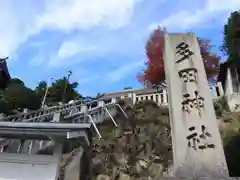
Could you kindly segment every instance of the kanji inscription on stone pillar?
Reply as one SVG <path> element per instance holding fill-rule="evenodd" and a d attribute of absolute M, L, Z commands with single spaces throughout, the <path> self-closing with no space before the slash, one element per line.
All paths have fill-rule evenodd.
<path fill-rule="evenodd" d="M 168 91 L 168 101 L 170 112 L 170 118 L 172 134 L 174 166 L 174 170 L 175 176 L 183 179 L 187 179 L 197 177 L 218 179 L 221 178 L 225 179 L 228 178 L 228 171 L 220 135 L 213 106 L 213 102 L 210 93 L 203 63 L 200 53 L 200 49 L 196 37 L 193 33 L 188 33 L 176 34 L 172 33 L 168 34 L 166 33 L 164 37 L 164 62 Z"/>

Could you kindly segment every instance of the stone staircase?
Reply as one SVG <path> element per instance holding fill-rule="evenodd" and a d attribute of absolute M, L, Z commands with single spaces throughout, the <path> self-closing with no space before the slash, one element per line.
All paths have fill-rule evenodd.
<path fill-rule="evenodd" d="M 92 101 L 87 103 L 83 103 L 80 101 L 76 101 L 70 104 L 65 104 L 58 106 L 42 109 L 39 110 L 7 117 L 0 120 L 0 179 L 7 179 L 30 180 L 34 179 L 39 180 L 55 179 L 59 178 L 60 172 L 60 160 L 64 152 L 69 150 L 67 142 L 76 141 L 81 143 L 83 148 L 88 150 L 91 140 L 91 129 L 94 129 L 97 135 L 101 138 L 101 134 L 96 126 L 108 118 L 117 128 L 117 125 L 113 118 L 118 108 L 127 116 L 120 106 L 114 102 L 103 103 L 105 101 Z M 29 173 L 24 172 L 26 168 Z"/>

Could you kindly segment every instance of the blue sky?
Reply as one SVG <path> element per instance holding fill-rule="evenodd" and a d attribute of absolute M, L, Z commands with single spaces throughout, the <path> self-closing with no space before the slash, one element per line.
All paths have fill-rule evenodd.
<path fill-rule="evenodd" d="M 221 44 L 222 38 L 223 24 L 225 23 L 230 12 L 240 9 L 240 0 L 171 0 L 40 0 L 0 0 L 0 57 L 9 56 L 10 58 L 8 62 L 10 72 L 13 77 L 18 77 L 23 80 L 27 86 L 34 88 L 40 80 L 48 80 L 49 77 L 58 78 L 66 75 L 68 70 L 72 71 L 71 81 L 77 81 L 79 85 L 78 91 L 84 95 L 95 95 L 99 92 L 105 92 L 121 90 L 126 86 L 137 87 L 141 86 L 136 79 L 136 74 L 144 68 L 144 62 L 146 59 L 144 46 L 151 31 L 159 25 L 166 27 L 169 32 L 195 32 L 198 36 L 212 40 L 213 45 L 217 46 L 214 50 L 221 55 L 217 48 Z"/>

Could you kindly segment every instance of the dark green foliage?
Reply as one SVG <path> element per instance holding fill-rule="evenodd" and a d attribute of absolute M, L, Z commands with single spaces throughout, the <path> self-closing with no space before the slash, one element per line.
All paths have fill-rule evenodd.
<path fill-rule="evenodd" d="M 41 101 L 39 97 L 36 95 L 34 91 L 29 88 L 27 88 L 21 80 L 17 79 L 12 79 L 5 90 L 1 91 L 1 99 L 0 103 L 2 108 L 1 109 L 1 113 L 7 114 L 11 114 L 12 113 L 16 110 L 18 111 L 22 111 L 25 107 L 26 108 L 30 110 L 36 110 L 40 108 Z"/>
<path fill-rule="evenodd" d="M 232 13 L 228 19 L 228 21 L 224 26 L 224 39 L 222 47 L 222 51 L 226 53 L 229 57 L 228 56 L 228 60 L 233 61 L 236 65 L 240 66 L 240 11 L 236 11 Z"/>
<path fill-rule="evenodd" d="M 133 89 L 132 87 L 124 87 L 124 90 Z"/>
<path fill-rule="evenodd" d="M 143 108 L 144 110 L 149 107 L 152 108 L 157 108 L 158 106 L 154 101 L 148 100 L 144 100 L 146 101 L 141 101 L 137 102 L 134 106 L 136 109 L 140 109 Z"/>
<path fill-rule="evenodd" d="M 5 100 L 1 99 L 0 102 L 0 113 L 7 114 L 11 113 L 9 112 L 10 110 L 9 105 Z"/>
<path fill-rule="evenodd" d="M 230 176 L 235 177 L 240 177 L 240 155 L 239 151 L 240 147 L 240 134 L 238 133 L 234 133 L 231 137 L 229 141 L 225 146 L 224 149 L 227 162 L 230 175 Z"/>
<path fill-rule="evenodd" d="M 12 78 L 14 79 L 11 79 L 9 83 L 12 84 L 18 84 L 24 86 L 25 86 L 24 82 L 21 80 L 17 78 Z"/>
<path fill-rule="evenodd" d="M 105 95 L 102 93 L 97 93 L 97 94 L 96 98 L 100 98 Z"/>
<path fill-rule="evenodd" d="M 64 100 L 64 103 L 68 102 L 71 100 L 80 99 L 78 98 L 82 97 L 76 90 L 78 84 L 77 82 L 69 83 L 66 78 L 67 77 L 62 77 L 64 78 L 58 79 L 50 85 L 47 95 L 45 104 L 51 105 L 55 105 L 59 102 L 63 102 L 61 101 Z M 47 85 L 48 84 L 44 81 L 43 81 L 39 83 L 35 90 L 36 93 L 39 97 L 42 100 L 46 91 Z M 65 90 L 66 87 L 66 92 Z"/>
<path fill-rule="evenodd" d="M 229 112 L 230 112 L 230 110 L 227 100 L 225 96 L 222 97 L 214 102 L 214 106 L 215 112 L 217 117 L 220 117 L 224 114 L 222 113 Z"/>
<path fill-rule="evenodd" d="M 0 91 L 0 113 L 6 114 L 6 115 L 18 113 L 23 111 L 23 109 L 36 110 L 40 108 L 41 106 L 41 102 L 43 99 L 45 92 L 46 92 L 47 84 L 45 81 L 40 82 L 33 92 L 33 90 L 27 87 L 26 87 L 23 81 L 17 78 L 12 78 L 5 89 Z M 67 83 L 67 79 L 64 77 L 65 78 L 58 79 L 49 87 L 49 91 L 48 91 L 46 100 L 46 104 L 51 105 L 56 105 L 57 103 L 62 101 L 64 93 L 64 89 L 66 88 L 64 102 L 67 102 L 71 100 L 77 99 L 82 96 L 74 89 L 76 89 L 78 85 L 79 84 L 75 82 L 71 83 Z"/>
<path fill-rule="evenodd" d="M 26 87 L 21 84 L 9 84 L 7 88 L 5 90 L 3 95 L 6 102 L 7 101 L 9 104 L 10 109 L 18 109 L 22 110 L 25 108 L 32 110 L 36 110 L 36 109 L 40 108 L 40 100 L 36 95 L 33 90 L 30 89 Z"/>
<path fill-rule="evenodd" d="M 47 86 L 47 82 L 43 81 L 41 81 L 35 89 L 35 91 L 38 97 L 42 100 L 44 96 Z"/>
<path fill-rule="evenodd" d="M 74 99 L 78 99 L 80 96 L 75 89 L 78 85 L 79 84 L 75 82 L 73 83 L 68 83 L 66 78 L 64 77 L 65 78 L 58 79 L 53 83 L 52 84 L 51 88 L 49 88 L 49 93 L 47 97 L 49 100 L 49 102 L 60 102 L 64 99 L 64 103 L 68 102 L 69 101 Z M 66 87 L 66 91 L 64 95 L 64 93 L 64 90 Z M 64 98 L 62 97 L 64 96 Z"/>

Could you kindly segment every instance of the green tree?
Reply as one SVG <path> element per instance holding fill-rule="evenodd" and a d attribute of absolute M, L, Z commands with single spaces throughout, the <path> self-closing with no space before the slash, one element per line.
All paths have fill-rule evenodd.
<path fill-rule="evenodd" d="M 24 82 L 18 78 L 12 78 L 9 83 L 12 84 L 18 84 L 24 86 L 25 86 Z"/>
<path fill-rule="evenodd" d="M 96 99 L 103 97 L 105 94 L 103 93 L 97 93 Z"/>
<path fill-rule="evenodd" d="M 49 93 L 47 94 L 47 98 L 46 102 L 52 104 L 56 104 L 54 103 L 61 102 L 63 99 L 63 95 L 64 97 L 64 103 L 69 102 L 67 101 L 78 99 L 81 97 L 82 97 L 76 90 L 78 83 L 77 82 L 69 83 L 66 78 L 67 77 L 62 77 L 64 78 L 58 79 L 52 83 L 51 87 L 49 87 Z M 66 88 L 66 92 L 65 89 L 65 87 Z M 64 93 L 65 90 L 65 94 Z"/>
<path fill-rule="evenodd" d="M 7 114 L 8 114 L 8 112 L 10 108 L 8 107 L 9 105 L 5 99 L 4 98 L 4 90 L 1 90 L 0 93 L 0 113 Z"/>
<path fill-rule="evenodd" d="M 132 87 L 124 87 L 124 90 L 133 89 Z"/>
<path fill-rule="evenodd" d="M 231 13 L 226 24 L 224 26 L 224 37 L 223 44 L 221 48 L 222 51 L 229 56 L 228 58 L 229 60 L 234 62 L 235 64 L 239 66 L 240 64 L 240 26 L 240 11 L 236 11 L 232 13 Z"/>
<path fill-rule="evenodd" d="M 36 95 L 34 91 L 24 85 L 24 84 L 21 80 L 17 79 L 13 79 L 8 85 L 6 89 L 1 93 L 1 106 L 5 107 L 3 109 L 3 111 L 6 113 L 10 113 L 14 111 L 14 110 L 18 110 L 22 111 L 25 107 L 26 108 L 30 110 L 35 110 L 40 108 L 40 98 Z"/>
<path fill-rule="evenodd" d="M 222 97 L 218 99 L 214 102 L 214 106 L 215 112 L 217 117 L 221 117 L 224 113 L 229 112 L 230 112 L 230 110 L 227 100 L 225 96 Z"/>
<path fill-rule="evenodd" d="M 44 96 L 47 86 L 47 82 L 45 81 L 41 81 L 35 89 L 35 91 L 38 97 L 42 100 Z"/>

